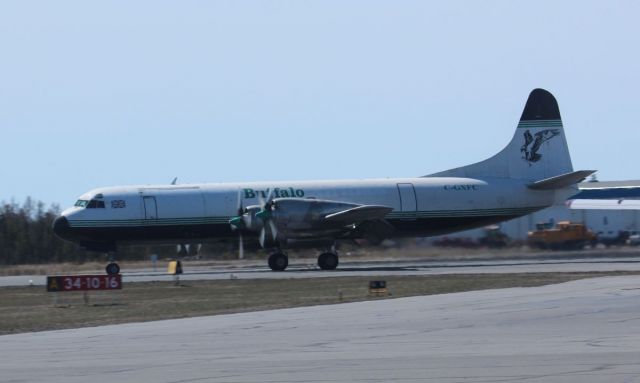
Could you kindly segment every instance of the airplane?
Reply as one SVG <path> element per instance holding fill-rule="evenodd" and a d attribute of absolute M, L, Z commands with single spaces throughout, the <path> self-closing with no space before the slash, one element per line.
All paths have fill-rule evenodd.
<path fill-rule="evenodd" d="M 273 271 L 284 271 L 288 265 L 287 250 L 302 247 L 324 249 L 318 257 L 318 266 L 324 270 L 334 270 L 339 262 L 336 245 L 343 241 L 363 239 L 376 243 L 388 238 L 433 236 L 480 227 L 526 215 L 564 201 L 577 191 L 576 184 L 596 171 L 591 170 L 573 171 L 558 105 L 553 95 L 544 89 L 534 89 L 529 96 L 512 140 L 502 151 L 484 161 L 420 177 L 383 179 L 199 184 L 120 186 L 95 189 L 81 195 L 74 206 L 63 211 L 53 224 L 54 233 L 62 239 L 75 242 L 85 249 L 112 254 L 106 269 L 108 274 L 117 274 L 121 270 L 113 258 L 118 246 L 130 244 L 170 244 L 203 243 L 211 241 L 238 241 L 241 257 L 245 240 L 257 242 L 261 248 L 269 251 L 268 264 Z"/>

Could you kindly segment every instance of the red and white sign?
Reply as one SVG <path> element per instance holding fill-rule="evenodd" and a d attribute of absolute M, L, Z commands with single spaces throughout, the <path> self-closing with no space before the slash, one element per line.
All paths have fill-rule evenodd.
<path fill-rule="evenodd" d="M 120 274 L 115 275 L 86 275 L 64 276 L 47 276 L 47 292 L 73 291 L 106 290 L 111 290 L 122 289 L 122 279 Z"/>

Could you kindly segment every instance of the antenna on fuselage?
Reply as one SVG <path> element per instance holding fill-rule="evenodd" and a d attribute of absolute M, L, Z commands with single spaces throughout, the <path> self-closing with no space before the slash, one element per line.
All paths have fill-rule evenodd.
<path fill-rule="evenodd" d="M 176 185 L 178 177 L 176 177 L 172 180 L 171 185 Z"/>

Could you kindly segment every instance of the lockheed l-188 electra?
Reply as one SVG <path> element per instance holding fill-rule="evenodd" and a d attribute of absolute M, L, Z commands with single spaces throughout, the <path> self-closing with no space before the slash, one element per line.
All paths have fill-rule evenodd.
<path fill-rule="evenodd" d="M 114 254 L 119 246 L 130 244 L 197 244 L 212 241 L 237 241 L 241 256 L 246 240 L 270 252 L 268 263 L 273 271 L 284 271 L 288 265 L 287 250 L 299 247 L 314 247 L 322 250 L 318 258 L 318 266 L 326 271 L 338 267 L 337 245 L 342 241 L 365 239 L 374 242 L 397 237 L 422 237 L 444 234 L 492 224 L 522 216 L 561 202 L 577 191 L 576 184 L 594 172 L 573 170 L 558 106 L 552 94 L 542 89 L 535 89 L 530 94 L 512 140 L 503 150 L 485 161 L 421 177 L 389 179 L 209 184 L 104 187 L 82 194 L 74 206 L 65 210 L 54 222 L 54 231 L 61 238 L 75 242 L 86 249 Z M 107 273 L 119 273 L 119 267 L 113 260 L 107 267 Z"/>

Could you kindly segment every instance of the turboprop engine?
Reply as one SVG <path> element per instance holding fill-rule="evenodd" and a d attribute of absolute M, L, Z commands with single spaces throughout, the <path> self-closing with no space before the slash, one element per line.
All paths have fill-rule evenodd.
<path fill-rule="evenodd" d="M 239 210 L 240 215 L 229 220 L 232 228 L 241 231 L 259 232 L 260 245 L 264 248 L 272 247 L 296 240 L 303 240 L 309 238 L 330 238 L 356 229 L 357 225 L 363 222 L 382 218 L 393 209 L 383 206 L 362 205 L 325 200 L 297 198 L 277 198 L 260 205 L 253 205 Z"/>

